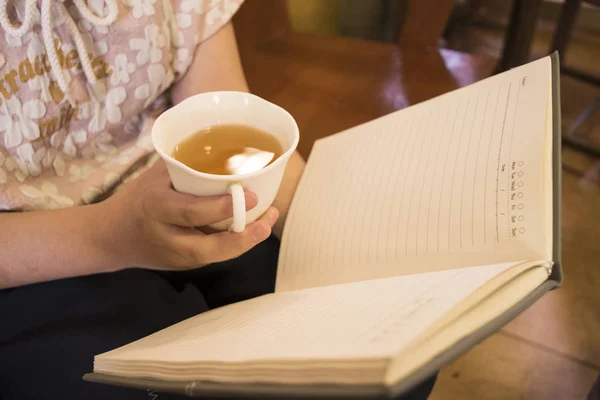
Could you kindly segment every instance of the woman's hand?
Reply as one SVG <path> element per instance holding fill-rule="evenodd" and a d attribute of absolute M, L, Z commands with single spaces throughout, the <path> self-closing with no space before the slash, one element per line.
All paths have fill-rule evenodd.
<path fill-rule="evenodd" d="M 0 289 L 65 278 L 116 271 L 131 267 L 158 269 L 189 269 L 239 256 L 268 237 L 279 213 L 272 207 L 258 220 L 248 225 L 243 233 L 228 232 L 204 233 L 194 228 L 222 221 L 232 216 L 231 196 L 197 197 L 178 193 L 172 187 L 164 162 L 160 161 L 153 167 L 128 184 L 107 200 L 96 204 L 46 211 L 0 213 Z M 248 208 L 254 207 L 257 202 L 255 195 L 248 193 L 246 197 Z"/>
<path fill-rule="evenodd" d="M 114 236 L 112 237 L 113 251 L 117 268 L 138 267 L 156 269 L 189 269 L 238 257 L 269 237 L 273 226 L 278 217 L 278 211 L 274 208 L 269 209 L 260 219 L 248 225 L 243 233 L 227 232 L 205 233 L 197 229 L 232 217 L 233 213 L 231 195 L 198 197 L 177 192 L 172 187 L 165 163 L 161 160 L 152 167 L 107 200 L 104 205 L 107 217 L 106 222 L 112 225 Z M 251 193 L 246 193 L 247 211 L 257 205 L 257 197 Z"/>

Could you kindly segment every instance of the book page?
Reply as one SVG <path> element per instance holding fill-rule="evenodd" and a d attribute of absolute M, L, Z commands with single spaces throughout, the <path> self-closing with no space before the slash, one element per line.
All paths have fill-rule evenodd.
<path fill-rule="evenodd" d="M 506 263 L 374 280 L 272 294 L 223 307 L 196 316 L 130 344 L 95 357 L 94 372 L 131 376 L 141 375 L 163 379 L 187 380 L 202 379 L 237 381 L 273 380 L 278 383 L 286 383 L 295 379 L 332 380 L 332 372 L 357 363 L 364 366 L 376 365 L 375 360 L 382 361 L 404 348 L 428 328 L 478 288 L 514 267 L 514 263 Z M 313 372 L 319 370 L 319 365 L 324 365 L 329 372 L 317 377 Z M 379 379 L 383 380 L 385 368 L 378 368 Z M 355 374 L 349 374 L 356 384 L 361 378 Z M 285 365 L 293 365 L 291 371 Z"/>
<path fill-rule="evenodd" d="M 547 112 L 551 66 L 549 57 L 537 61 L 321 140 L 315 144 L 286 222 L 277 280 L 277 291 L 287 290 L 451 268 L 523 259 L 546 259 L 546 214 L 543 205 L 548 200 L 544 189 L 546 138 L 549 132 Z"/>
<path fill-rule="evenodd" d="M 458 343 L 462 339 L 491 322 L 516 305 L 531 293 L 532 289 L 537 287 L 547 280 L 548 270 L 543 267 L 525 269 L 518 275 L 501 287 L 483 294 L 476 303 L 471 302 L 469 298 L 465 300 L 465 308 L 460 304 L 438 321 L 411 344 L 396 355 L 387 372 L 386 383 L 390 385 L 397 383 L 409 374 L 417 370 L 438 355 L 442 349 L 450 348 Z"/>

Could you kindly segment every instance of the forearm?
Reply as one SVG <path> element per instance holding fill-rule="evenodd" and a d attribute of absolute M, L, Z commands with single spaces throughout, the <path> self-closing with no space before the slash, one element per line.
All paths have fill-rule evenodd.
<path fill-rule="evenodd" d="M 91 205 L 58 210 L 8 213 L 0 213 L 0 282 L 0 289 L 70 277 L 110 271 L 116 267 L 111 253 L 108 249 L 110 238 L 108 234 L 109 223 L 102 215 L 102 205 Z"/>

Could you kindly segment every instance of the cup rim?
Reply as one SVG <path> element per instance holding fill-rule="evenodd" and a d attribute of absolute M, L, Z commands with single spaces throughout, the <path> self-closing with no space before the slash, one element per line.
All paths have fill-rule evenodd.
<path fill-rule="evenodd" d="M 278 164 L 289 158 L 296 149 L 299 142 L 299 128 L 296 121 L 290 113 L 280 106 L 258 96 L 248 92 L 234 91 L 211 91 L 197 94 L 189 97 L 179 103 L 180 105 L 186 102 L 191 102 L 195 98 L 222 94 L 227 95 L 242 95 L 251 97 L 258 101 L 265 103 L 280 111 L 292 122 L 295 135 L 292 143 L 286 151 L 281 154 L 275 161 L 263 168 L 246 174 L 225 175 L 211 174 L 198 171 L 193 169 L 164 152 L 156 143 L 156 132 L 154 128 L 159 119 L 173 108 L 164 111 L 156 120 L 151 132 L 151 138 L 154 149 L 161 157 L 165 162 L 181 168 L 195 176 L 211 180 L 228 181 L 234 181 L 248 178 L 259 175 L 276 168 Z"/>

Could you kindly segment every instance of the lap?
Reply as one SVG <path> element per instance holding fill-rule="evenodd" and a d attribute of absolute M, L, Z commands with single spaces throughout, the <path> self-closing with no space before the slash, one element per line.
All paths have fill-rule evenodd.
<path fill-rule="evenodd" d="M 182 273 L 164 273 L 139 269 L 60 280 L 0 291 L 0 399 L 60 399 L 83 398 L 87 400 L 100 399 L 148 399 L 148 394 L 141 391 L 89 383 L 82 380 L 83 374 L 91 371 L 95 355 L 126 344 L 214 307 L 273 292 L 279 241 L 271 239 L 237 259 Z M 172 398 L 161 393 L 160 399 Z"/>
<path fill-rule="evenodd" d="M 157 272 L 139 269 L 61 280 L 0 291 L 0 399 L 68 399 L 73 398 L 126 400 L 155 398 L 144 391 L 89 383 L 82 380 L 82 376 L 92 369 L 94 355 L 119 347 L 185 319 L 213 308 L 265 294 L 274 291 L 279 241 L 270 239 L 238 259 L 185 272 Z M 426 399 L 434 381 L 430 380 L 404 398 L 408 400 Z M 159 400 L 178 399 L 182 397 L 160 393 Z"/>
<path fill-rule="evenodd" d="M 86 398 L 90 399 L 111 398 L 145 398 L 145 394 L 125 393 L 118 388 L 100 387 L 82 381 L 83 374 L 91 371 L 93 364 L 93 356 L 142 337 L 185 318 L 206 310 L 206 304 L 198 291 L 190 287 L 179 292 L 160 276 L 148 271 L 130 270 L 117 273 L 64 280 L 15 289 L 0 295 L 0 314 L 6 317 L 0 329 L 0 397 L 8 399 L 31 398 Z"/>

